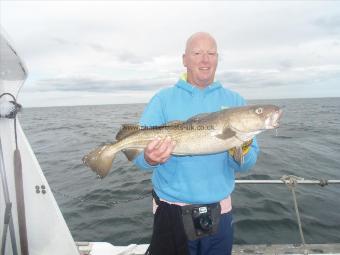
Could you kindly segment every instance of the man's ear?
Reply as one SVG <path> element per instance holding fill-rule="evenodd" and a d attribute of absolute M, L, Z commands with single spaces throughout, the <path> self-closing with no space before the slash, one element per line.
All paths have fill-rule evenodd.
<path fill-rule="evenodd" d="M 182 58 L 183 66 L 186 67 L 187 67 L 186 59 L 186 55 L 184 54 L 183 53 Z"/>

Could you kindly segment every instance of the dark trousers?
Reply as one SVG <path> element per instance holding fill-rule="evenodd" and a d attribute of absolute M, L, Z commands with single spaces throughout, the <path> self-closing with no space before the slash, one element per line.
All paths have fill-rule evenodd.
<path fill-rule="evenodd" d="M 189 255 L 188 240 L 186 236 L 182 219 L 182 211 L 180 206 L 176 205 L 172 205 L 162 201 L 157 201 L 158 207 L 155 214 L 154 219 L 153 232 L 149 248 L 144 255 Z"/>
<path fill-rule="evenodd" d="M 231 255 L 232 250 L 233 238 L 233 233 L 232 212 L 221 215 L 218 231 L 215 235 L 205 237 L 192 241 L 188 240 L 189 251 L 190 249 L 190 255 Z"/>

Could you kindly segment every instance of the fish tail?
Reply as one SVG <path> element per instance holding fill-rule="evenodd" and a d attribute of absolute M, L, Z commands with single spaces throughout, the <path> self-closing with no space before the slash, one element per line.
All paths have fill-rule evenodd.
<path fill-rule="evenodd" d="M 102 178 L 106 176 L 112 167 L 112 164 L 116 154 L 119 150 L 119 149 L 116 143 L 111 144 L 107 144 L 99 147 L 84 156 L 82 160 L 84 164 L 88 166 Z"/>

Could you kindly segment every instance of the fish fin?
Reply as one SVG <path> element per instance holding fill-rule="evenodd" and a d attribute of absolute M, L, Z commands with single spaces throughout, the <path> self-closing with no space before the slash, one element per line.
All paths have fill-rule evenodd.
<path fill-rule="evenodd" d="M 202 114 L 198 114 L 194 116 L 193 116 L 187 120 L 187 122 L 191 122 L 200 120 L 202 118 L 207 116 L 211 114 L 212 113 L 200 113 Z"/>
<path fill-rule="evenodd" d="M 84 164 L 88 166 L 102 178 L 106 176 L 112 167 L 112 164 L 115 157 L 115 155 L 118 150 L 115 149 L 115 143 L 111 144 L 107 144 L 99 147 L 84 156 L 82 160 Z"/>
<path fill-rule="evenodd" d="M 116 136 L 116 140 L 118 141 L 123 139 L 136 132 L 140 130 L 142 128 L 139 125 L 135 124 L 123 124 L 121 128 L 118 132 Z"/>
<path fill-rule="evenodd" d="M 126 149 L 122 150 L 122 151 L 129 161 L 131 161 L 135 159 L 141 152 L 143 152 L 144 149 Z"/>
<path fill-rule="evenodd" d="M 165 126 L 175 126 L 183 124 L 183 121 L 178 120 L 174 120 L 174 121 L 169 122 L 164 125 Z"/>
<path fill-rule="evenodd" d="M 243 165 L 244 161 L 244 155 L 242 147 L 235 147 L 234 155 L 233 156 L 236 161 L 241 165 Z"/>
<path fill-rule="evenodd" d="M 219 134 L 215 136 L 218 138 L 224 140 L 232 137 L 235 136 L 236 132 L 232 130 L 229 128 L 225 128 L 222 133 L 223 134 Z"/>

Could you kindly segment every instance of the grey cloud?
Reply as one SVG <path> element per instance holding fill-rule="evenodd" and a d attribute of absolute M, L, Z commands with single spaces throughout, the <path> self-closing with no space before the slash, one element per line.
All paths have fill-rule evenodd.
<path fill-rule="evenodd" d="M 340 32 L 340 13 L 336 14 L 338 15 L 327 16 L 321 17 L 315 20 L 313 23 L 315 25 L 323 28 L 330 32 Z"/>
<path fill-rule="evenodd" d="M 149 91 L 156 90 L 165 86 L 168 86 L 176 81 L 170 78 L 160 78 L 141 80 L 125 80 L 121 81 L 109 80 L 105 80 L 86 78 L 65 78 L 63 79 L 47 79 L 41 80 L 37 82 L 35 87 L 30 88 L 35 91 L 82 91 L 102 93 L 112 93 L 124 91 Z"/>
<path fill-rule="evenodd" d="M 282 62 L 282 66 L 287 68 L 270 69 L 238 70 L 230 70 L 216 73 L 216 79 L 222 82 L 225 86 L 233 88 L 240 87 L 247 89 L 286 87 L 287 88 L 293 84 L 312 84 L 318 82 L 327 82 L 331 80 L 340 77 L 340 67 L 333 66 L 333 67 L 322 66 L 318 67 L 294 68 L 290 68 L 291 62 Z M 118 93 L 122 91 L 154 91 L 164 87 L 170 86 L 176 82 L 179 76 L 172 74 L 163 75 L 149 79 L 113 80 L 107 79 L 99 79 L 88 77 L 70 77 L 55 79 L 46 79 L 37 81 L 35 86 L 28 88 L 32 91 L 79 91 L 99 93 Z M 176 72 L 177 74 L 181 72 Z"/>
<path fill-rule="evenodd" d="M 51 40 L 59 44 L 64 45 L 78 47 L 83 46 L 88 47 L 98 52 L 105 52 L 112 53 L 112 50 L 101 45 L 97 43 L 87 42 L 89 43 L 80 42 L 76 42 L 68 40 L 62 38 L 52 37 Z"/>
<path fill-rule="evenodd" d="M 51 40 L 60 44 L 68 45 L 69 44 L 75 44 L 67 40 L 60 38 L 52 37 Z"/>
<path fill-rule="evenodd" d="M 254 87 L 258 87 L 260 83 L 261 84 L 264 84 L 266 79 L 264 75 L 260 75 L 262 74 L 256 72 L 238 71 L 227 71 L 220 73 L 217 75 L 219 80 L 224 84 L 233 84 L 245 86 L 250 87 L 248 88 Z"/>
<path fill-rule="evenodd" d="M 99 44 L 95 43 L 89 43 L 88 46 L 92 48 L 94 50 L 98 52 L 107 52 L 107 51 L 111 52 L 112 51 L 108 49 Z"/>
<path fill-rule="evenodd" d="M 229 71 L 223 72 L 218 74 L 218 77 L 221 82 L 227 86 L 236 87 L 240 86 L 244 88 L 265 88 L 270 87 L 289 86 L 293 84 L 312 84 L 316 82 L 326 82 L 333 79 L 340 77 L 340 69 L 325 70 L 314 68 L 316 69 L 311 69 L 299 70 L 295 69 L 271 71 L 260 70 L 248 71 Z"/>
<path fill-rule="evenodd" d="M 118 61 L 133 64 L 142 64 L 148 62 L 152 62 L 154 57 L 136 54 L 130 51 L 120 49 L 115 49 L 115 50 L 104 46 L 98 43 L 88 42 L 75 42 L 61 38 L 53 37 L 52 40 L 53 41 L 59 44 L 64 45 L 75 47 L 86 47 L 90 48 L 90 49 L 100 53 L 105 53 L 110 55 L 116 58 Z"/>
<path fill-rule="evenodd" d="M 293 62 L 291 60 L 285 59 L 278 62 L 279 69 L 284 70 L 285 70 L 289 69 L 293 67 Z"/>
<path fill-rule="evenodd" d="M 140 64 L 153 61 L 153 58 L 149 56 L 143 56 L 137 55 L 127 51 L 126 51 L 117 55 L 118 60 L 123 62 L 127 62 L 133 64 Z"/>

